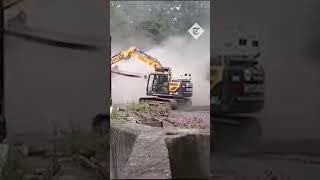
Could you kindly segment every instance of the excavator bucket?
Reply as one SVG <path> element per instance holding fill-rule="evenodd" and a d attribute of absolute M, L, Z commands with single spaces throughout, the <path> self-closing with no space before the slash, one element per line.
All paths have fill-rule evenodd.
<path fill-rule="evenodd" d="M 128 72 L 123 71 L 119 70 L 117 66 L 115 66 L 115 67 L 111 69 L 111 72 L 119 75 L 131 77 L 142 78 L 144 77 L 136 73 Z"/>

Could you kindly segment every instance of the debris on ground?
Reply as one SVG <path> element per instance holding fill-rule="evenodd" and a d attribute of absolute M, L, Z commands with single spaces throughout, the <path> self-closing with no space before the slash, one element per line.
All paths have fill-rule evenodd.
<path fill-rule="evenodd" d="M 161 102 L 143 103 L 138 103 L 132 102 L 132 103 L 113 108 L 117 110 L 112 111 L 111 120 L 122 120 L 135 122 L 141 124 L 158 127 L 171 126 L 182 128 L 195 129 L 204 129 L 209 127 L 204 121 L 202 117 L 197 117 L 197 115 L 194 115 L 177 113 L 177 111 L 171 109 L 169 104 Z"/>
<path fill-rule="evenodd" d="M 192 128 L 203 129 L 207 128 L 207 126 L 204 122 L 203 119 L 195 116 L 191 117 L 179 117 L 174 123 L 175 126 L 183 128 Z"/>

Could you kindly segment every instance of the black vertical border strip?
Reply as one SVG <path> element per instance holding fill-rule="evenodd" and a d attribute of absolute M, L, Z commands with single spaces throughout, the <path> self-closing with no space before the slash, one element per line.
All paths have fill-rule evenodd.
<path fill-rule="evenodd" d="M 108 0 L 103 0 L 105 1 L 106 15 L 105 13 L 106 19 L 105 25 L 107 26 L 106 31 L 106 42 L 105 46 L 106 54 L 105 60 L 106 66 L 105 65 L 106 73 L 107 86 L 106 93 L 106 101 L 105 99 L 106 107 L 107 118 L 109 124 L 108 127 L 110 129 L 107 129 L 109 138 L 109 145 L 110 143 L 109 149 L 109 153 L 107 156 L 111 157 L 111 136 L 110 132 L 111 120 L 110 108 L 111 104 L 111 61 L 111 42 L 110 23 L 110 1 Z M 109 179 L 111 179 L 110 175 L 111 173 L 111 158 L 109 158 Z"/>
<path fill-rule="evenodd" d="M 106 67 L 107 83 L 107 91 L 106 108 L 108 115 L 110 111 L 109 111 L 111 103 L 111 42 L 110 25 L 110 2 L 109 0 L 105 0 L 106 14 L 106 23 L 105 25 L 107 26 L 106 31 L 106 60 Z"/>
<path fill-rule="evenodd" d="M 211 84 L 212 80 L 211 71 L 212 58 L 214 54 L 213 50 L 214 44 L 214 22 L 214 0 L 210 0 L 210 96 L 209 96 L 210 98 L 211 99 Z M 213 170 L 214 162 L 214 145 L 215 147 L 214 138 L 214 125 L 211 113 L 211 108 L 212 108 L 210 99 L 210 176 L 211 176 L 210 179 L 213 179 L 213 174 L 214 174 Z"/>
<path fill-rule="evenodd" d="M 3 32 L 4 26 L 4 5 L 3 0 L 1 0 L 0 3 L 0 26 L 1 31 L 0 32 L 1 33 L 0 38 L 0 53 L 1 57 L 0 62 L 1 75 L 0 80 L 0 85 L 1 89 L 0 96 L 0 117 L 1 129 L 0 129 L 1 134 L 5 137 L 1 137 L 1 141 L 3 140 L 2 138 L 6 137 L 6 127 L 5 108 L 5 94 L 4 96 L 5 90 L 5 73 L 4 54 L 4 30 Z M 1 131 L 5 131 L 3 132 L 1 132 Z"/>

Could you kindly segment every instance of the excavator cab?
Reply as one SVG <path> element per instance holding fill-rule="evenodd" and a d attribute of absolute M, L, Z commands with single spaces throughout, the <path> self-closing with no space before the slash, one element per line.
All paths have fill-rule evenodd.
<path fill-rule="evenodd" d="M 169 76 L 168 74 L 156 73 L 151 73 L 153 74 L 149 74 L 148 78 L 147 89 L 147 95 L 154 95 L 158 94 L 163 95 L 168 95 L 169 93 Z"/>
<path fill-rule="evenodd" d="M 192 96 L 192 88 L 193 90 L 192 82 L 188 79 L 176 79 L 172 80 L 171 78 L 171 74 L 165 73 L 150 73 L 148 77 L 147 87 L 146 91 L 147 91 L 146 95 L 150 96 L 167 97 L 176 98 L 180 99 L 187 98 Z"/>

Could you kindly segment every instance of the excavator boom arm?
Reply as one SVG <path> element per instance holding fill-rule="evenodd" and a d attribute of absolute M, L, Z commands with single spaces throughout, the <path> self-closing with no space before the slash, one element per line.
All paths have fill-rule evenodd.
<path fill-rule="evenodd" d="M 123 60 L 127 60 L 131 58 L 135 58 L 154 68 L 156 72 L 162 72 L 167 71 L 170 69 L 162 66 L 162 65 L 157 59 L 146 54 L 137 48 L 133 47 L 132 47 L 127 50 L 121 52 L 113 56 L 112 59 L 111 65 L 115 64 Z"/>

